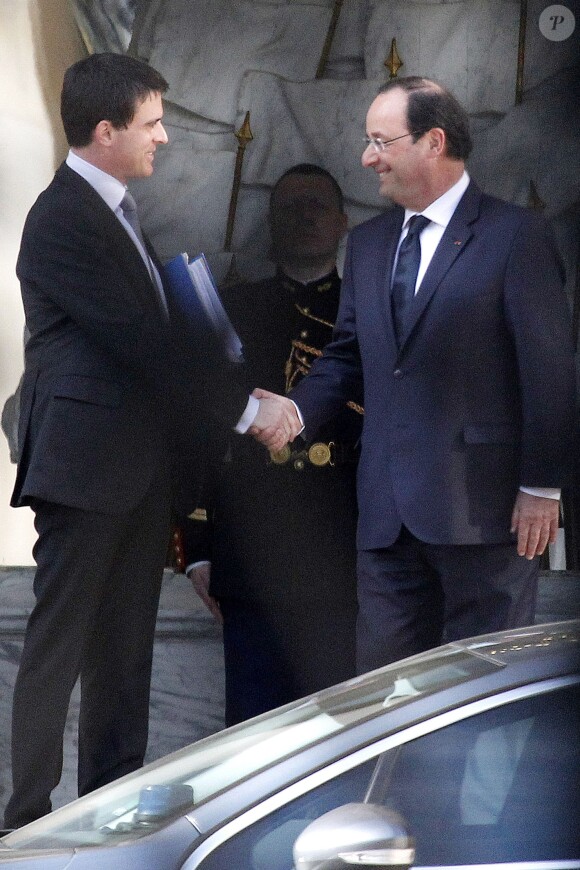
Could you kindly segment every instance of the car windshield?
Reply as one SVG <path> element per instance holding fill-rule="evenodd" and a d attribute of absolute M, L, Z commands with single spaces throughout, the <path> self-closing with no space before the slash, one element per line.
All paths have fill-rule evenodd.
<path fill-rule="evenodd" d="M 395 663 L 213 735 L 174 753 L 63 807 L 2 839 L 2 846 L 15 849 L 70 848 L 133 840 L 167 824 L 178 815 L 183 815 L 221 791 L 332 735 L 415 699 L 476 679 L 503 666 L 502 655 L 527 642 L 534 646 L 546 644 L 546 635 L 528 628 L 527 633 L 514 632 L 509 643 L 490 644 L 482 637 L 476 645 L 454 644 Z"/>

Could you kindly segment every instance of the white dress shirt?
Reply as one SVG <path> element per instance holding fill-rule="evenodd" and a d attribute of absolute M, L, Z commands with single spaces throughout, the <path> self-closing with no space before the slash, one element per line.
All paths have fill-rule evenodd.
<path fill-rule="evenodd" d="M 67 165 L 89 183 L 115 214 L 131 237 L 140 253 L 149 271 L 150 269 L 150 259 L 142 246 L 133 229 L 127 221 L 120 206 L 127 189 L 122 182 L 82 158 L 70 150 L 66 159 Z"/>
<path fill-rule="evenodd" d="M 422 214 L 432 222 L 420 233 L 421 260 L 415 287 L 415 294 L 418 289 L 437 247 L 458 204 L 469 184 L 470 178 L 465 170 L 462 176 L 452 187 L 420 213 L 406 209 L 403 224 L 402 230 L 397 249 L 397 259 L 399 248 L 408 231 L 410 218 L 418 214 Z"/>
<path fill-rule="evenodd" d="M 155 285 L 163 307 L 167 314 L 167 307 L 162 280 L 156 267 L 132 227 L 126 219 L 120 205 L 127 190 L 126 186 L 120 181 L 82 158 L 70 150 L 65 162 L 70 168 L 85 179 L 101 197 L 117 217 L 130 236 L 138 250 L 146 266 Z"/>

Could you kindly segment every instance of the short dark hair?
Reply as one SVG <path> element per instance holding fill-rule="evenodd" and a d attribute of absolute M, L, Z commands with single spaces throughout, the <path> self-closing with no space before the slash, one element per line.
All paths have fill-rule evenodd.
<path fill-rule="evenodd" d="M 73 147 L 83 147 L 89 144 L 97 124 L 102 120 L 109 120 L 116 129 L 125 128 L 132 120 L 138 106 L 150 93 L 166 93 L 168 84 L 161 74 L 143 61 L 128 55 L 104 52 L 93 54 L 76 62 L 65 71 L 61 96 L 61 116 L 68 144 Z"/>
<path fill-rule="evenodd" d="M 447 154 L 450 158 L 466 160 L 472 150 L 472 142 L 469 127 L 469 118 L 467 113 L 453 94 L 445 87 L 429 79 L 417 76 L 410 76 L 391 80 L 380 87 L 379 95 L 398 88 L 408 93 L 407 120 L 409 130 L 415 134 L 414 141 L 429 130 L 435 127 L 443 129 L 446 135 L 447 147 Z"/>
<path fill-rule="evenodd" d="M 286 170 L 276 181 L 272 189 L 270 197 L 270 206 L 272 203 L 279 185 L 286 178 L 293 175 L 316 176 L 326 178 L 331 184 L 335 192 L 340 212 L 344 211 L 344 199 L 342 190 L 337 181 L 331 173 L 322 167 L 316 164 L 305 162 L 293 166 Z"/>

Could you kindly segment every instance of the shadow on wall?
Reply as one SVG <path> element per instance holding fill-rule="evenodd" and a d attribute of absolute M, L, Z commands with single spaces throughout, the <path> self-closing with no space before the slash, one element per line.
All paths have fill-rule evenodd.
<path fill-rule="evenodd" d="M 30 5 L 30 17 L 32 32 L 34 57 L 40 86 L 49 121 L 54 148 L 54 170 L 58 166 L 66 154 L 68 148 L 60 117 L 60 94 L 64 72 L 69 65 L 87 53 L 72 12 L 64 13 L 62 0 L 44 0 Z M 69 52 L 63 52 L 63 45 L 69 46 Z M 64 7 L 68 10 L 69 4 Z"/>

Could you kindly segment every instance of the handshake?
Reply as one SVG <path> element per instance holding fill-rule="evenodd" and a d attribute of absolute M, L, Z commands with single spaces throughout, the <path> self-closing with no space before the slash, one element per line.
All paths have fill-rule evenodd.
<path fill-rule="evenodd" d="M 294 404 L 289 398 L 260 389 L 255 389 L 252 395 L 259 400 L 259 408 L 252 424 L 247 431 L 269 450 L 275 452 L 281 450 L 301 432 L 303 426 Z"/>

